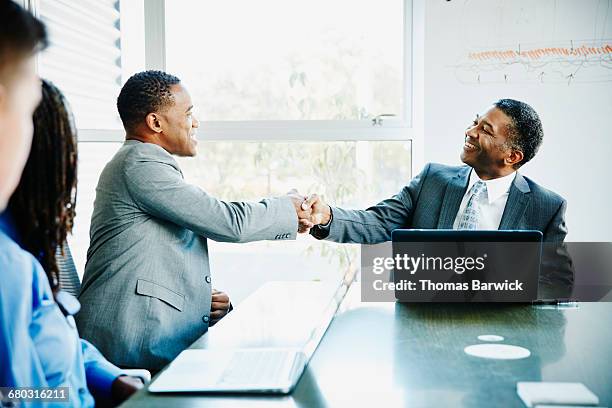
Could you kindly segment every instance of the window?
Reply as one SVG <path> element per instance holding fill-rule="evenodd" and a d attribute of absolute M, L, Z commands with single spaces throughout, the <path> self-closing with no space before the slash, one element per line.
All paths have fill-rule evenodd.
<path fill-rule="evenodd" d="M 351 0 L 314 0 L 307 2 L 292 0 L 229 0 L 221 2 L 205 1 L 174 0 L 166 2 L 166 67 L 169 72 L 176 73 L 190 88 L 202 118 L 209 121 L 282 120 L 353 120 L 368 119 L 384 113 L 402 116 L 403 91 L 403 0 L 372 1 L 356 3 Z"/>
<path fill-rule="evenodd" d="M 146 69 L 162 69 L 179 76 L 191 92 L 200 122 L 198 157 L 179 161 L 187 180 L 222 200 L 253 200 L 284 194 L 291 188 L 323 194 L 330 204 L 361 209 L 395 193 L 410 179 L 415 158 L 422 149 L 412 127 L 412 0 L 354 2 L 347 0 L 299 2 L 295 0 L 229 0 L 222 2 L 187 0 L 86 0 L 82 2 L 38 0 L 36 9 L 49 28 L 52 46 L 40 58 L 40 73 L 62 88 L 73 108 L 79 133 L 79 192 L 74 236 L 70 239 L 79 272 L 83 271 L 89 239 L 88 232 L 97 181 L 103 167 L 121 145 L 124 134 L 114 105 L 121 86 L 131 74 Z M 300 236 L 297 242 L 262 242 L 243 245 L 211 243 L 211 261 L 217 288 L 229 290 L 235 303 L 268 279 L 337 279 L 349 265 L 358 267 L 358 247 L 316 241 L 308 236 Z"/>
<path fill-rule="evenodd" d="M 95 128 L 99 126 L 116 129 L 119 125 L 112 101 L 116 97 L 121 85 L 121 55 L 119 2 L 113 1 L 83 1 L 77 2 L 50 0 L 40 0 L 38 10 L 40 17 L 47 25 L 51 41 L 51 45 L 47 51 L 41 54 L 39 62 L 39 70 L 41 77 L 50 79 L 63 90 L 71 104 L 78 128 Z"/>
<path fill-rule="evenodd" d="M 126 74 L 126 68 L 133 68 L 144 65 L 144 57 L 139 54 L 135 42 L 142 41 L 143 34 L 138 34 L 138 27 L 143 32 L 142 17 L 138 19 L 138 2 L 111 0 L 88 0 L 75 2 L 66 0 L 39 0 L 35 11 L 47 26 L 50 38 L 50 47 L 39 57 L 39 73 L 41 77 L 51 80 L 63 91 L 72 107 L 78 129 L 123 129 L 114 104 Z M 124 12 L 127 16 L 134 17 L 129 19 L 123 16 Z"/>
<path fill-rule="evenodd" d="M 411 126 L 411 1 L 389 0 L 357 3 L 347 0 L 299 2 L 290 0 L 230 0 L 223 2 L 179 0 L 164 3 L 165 53 L 161 66 L 180 77 L 190 91 L 201 123 L 199 131 L 200 153 L 196 158 L 179 160 L 186 178 L 218 197 L 228 200 L 251 200 L 283 194 L 291 188 L 323 194 L 331 204 L 353 208 L 364 208 L 396 193 L 411 178 L 415 138 Z M 308 236 L 300 236 L 297 242 L 265 242 L 242 245 L 211 243 L 211 260 L 217 284 L 226 288 L 240 299 L 266 280 L 338 280 L 348 267 L 358 267 L 358 247 L 317 241 Z"/>

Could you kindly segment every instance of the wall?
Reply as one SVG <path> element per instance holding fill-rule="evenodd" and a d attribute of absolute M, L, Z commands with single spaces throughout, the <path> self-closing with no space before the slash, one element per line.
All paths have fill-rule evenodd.
<path fill-rule="evenodd" d="M 612 144 L 609 124 L 612 117 L 612 54 L 600 51 L 605 44 L 612 44 L 612 1 L 530 0 L 492 0 L 462 1 L 426 0 L 425 5 L 424 83 L 424 160 L 459 165 L 459 153 L 464 139 L 464 130 L 478 112 L 483 111 L 498 98 L 512 98 L 529 102 L 539 113 L 545 129 L 544 143 L 535 159 L 523 167 L 521 172 L 542 185 L 562 195 L 568 200 L 567 221 L 570 232 L 568 241 L 612 241 L 612 194 L 609 161 L 612 156 Z M 509 55 L 477 54 L 482 58 L 466 58 L 470 52 L 485 52 L 495 50 L 519 50 L 523 52 L 549 48 L 550 55 L 533 54 L 515 57 Z M 591 51 L 579 56 L 578 50 L 581 45 L 592 47 Z M 576 55 L 562 55 L 573 46 Z"/>

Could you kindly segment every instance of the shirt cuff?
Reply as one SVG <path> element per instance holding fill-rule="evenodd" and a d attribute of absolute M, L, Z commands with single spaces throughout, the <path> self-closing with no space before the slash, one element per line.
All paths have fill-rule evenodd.
<path fill-rule="evenodd" d="M 81 342 L 87 385 L 90 391 L 95 398 L 99 396 L 111 398 L 112 392 L 112 384 L 116 378 L 122 375 L 127 375 L 120 368 L 114 365 L 104 358 L 94 345 L 81 338 Z"/>
<path fill-rule="evenodd" d="M 111 397 L 112 385 L 116 378 L 123 375 L 126 375 L 121 369 L 109 363 L 98 363 L 87 369 L 87 381 L 90 389 L 95 394 L 107 397 Z"/>

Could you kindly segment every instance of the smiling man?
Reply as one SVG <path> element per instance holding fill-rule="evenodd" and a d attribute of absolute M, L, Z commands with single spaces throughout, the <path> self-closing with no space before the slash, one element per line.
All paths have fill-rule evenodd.
<path fill-rule="evenodd" d="M 120 366 L 146 368 L 156 371 L 169 362 L 230 310 L 229 296 L 212 289 L 207 246 L 207 238 L 224 242 L 244 242 L 262 240 L 295 239 L 298 227 L 298 216 L 308 216 L 310 212 L 299 209 L 304 197 L 294 194 L 255 203 L 225 202 L 212 197 L 198 187 L 185 182 L 178 164 L 173 156 L 196 156 L 196 133 L 199 123 L 192 113 L 193 105 L 189 93 L 177 77 L 158 71 L 146 71 L 134 75 L 124 84 L 116 104 L 126 132 L 126 141 L 102 172 L 97 187 L 90 232 L 91 239 L 80 297 L 82 308 L 76 319 L 82 337 L 98 346 L 111 361 Z"/>
<path fill-rule="evenodd" d="M 311 206 L 313 211 L 310 219 L 300 219 L 300 232 L 309 231 L 314 237 L 339 242 L 372 244 L 389 241 L 393 230 L 399 228 L 426 229 L 536 230 L 543 232 L 544 241 L 558 244 L 546 245 L 540 278 L 540 297 L 563 297 L 569 295 L 573 281 L 573 270 L 571 261 L 563 243 L 567 233 L 564 217 L 567 202 L 562 197 L 540 186 L 530 179 L 521 175 L 517 170 L 534 157 L 543 139 L 542 124 L 535 110 L 526 103 L 510 99 L 503 99 L 496 102 L 483 113 L 478 115 L 465 131 L 464 142 L 460 156 L 465 165 L 457 167 L 431 163 L 395 196 L 365 210 L 350 210 L 329 206 L 317 195 L 310 196 L 304 207 Z"/>

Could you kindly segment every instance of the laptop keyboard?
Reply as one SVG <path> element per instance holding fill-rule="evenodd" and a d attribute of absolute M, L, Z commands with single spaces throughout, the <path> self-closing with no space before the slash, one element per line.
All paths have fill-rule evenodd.
<path fill-rule="evenodd" d="M 288 373 L 282 369 L 286 366 L 286 360 L 295 355 L 293 351 L 273 350 L 255 350 L 251 351 L 236 351 L 220 378 L 219 383 L 227 385 L 252 384 L 277 383 L 285 379 L 280 376 L 288 376 Z"/>

